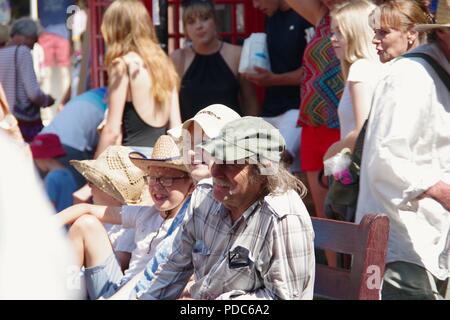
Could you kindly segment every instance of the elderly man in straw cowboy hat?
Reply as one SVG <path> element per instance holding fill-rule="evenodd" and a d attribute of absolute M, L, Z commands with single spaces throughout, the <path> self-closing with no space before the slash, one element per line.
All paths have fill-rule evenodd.
<path fill-rule="evenodd" d="M 382 299 L 439 299 L 444 293 L 439 286 L 449 277 L 448 258 L 448 247 L 444 249 L 450 220 L 450 21 L 450 0 L 440 0 L 436 15 L 436 24 L 416 25 L 418 31 L 430 31 L 430 43 L 419 47 L 394 62 L 375 92 L 365 138 L 361 169 L 360 190 L 356 218 L 358 223 L 368 212 L 382 212 L 388 214 L 390 221 L 390 233 L 387 258 L 387 262 L 382 291 Z"/>
<path fill-rule="evenodd" d="M 193 273 L 196 281 L 189 290 L 193 299 L 247 299 L 251 298 L 274 299 L 312 299 L 315 265 L 313 239 L 314 235 L 310 218 L 298 192 L 303 193 L 304 187 L 301 182 L 291 175 L 284 166 L 278 165 L 281 153 L 285 146 L 283 138 L 277 129 L 260 118 L 245 117 L 229 123 L 222 128 L 218 137 L 202 143 L 200 147 L 213 157 L 214 161 L 211 167 L 212 184 L 201 184 L 193 193 L 188 211 L 189 217 L 175 239 L 173 251 L 166 262 L 161 264 L 145 292 L 141 292 L 136 296 L 141 299 L 177 299 Z M 263 175 L 270 169 L 272 175 Z"/>
<path fill-rule="evenodd" d="M 189 197 L 193 187 L 193 183 L 182 161 L 177 145 L 170 136 L 163 135 L 155 143 L 151 157 L 147 158 L 140 153 L 134 152 L 132 162 L 138 167 L 145 172 L 151 198 L 154 202 L 154 206 L 105 206 L 82 204 L 71 207 L 59 215 L 63 224 L 73 223 L 68 234 L 75 246 L 79 265 L 85 267 L 86 284 L 90 298 L 108 297 L 115 293 L 117 289 L 143 270 L 146 264 L 155 254 L 157 245 L 170 233 L 178 212 L 187 206 Z M 102 223 L 121 224 L 126 228 L 134 228 L 136 248 L 132 253 L 129 268 L 123 274 Z M 142 173 L 128 176 L 128 185 L 130 189 L 143 178 Z M 114 167 L 128 166 L 133 168 L 133 163 L 127 163 L 123 159 L 109 159 Z M 112 181 L 104 181 L 105 186 Z M 126 189 L 122 191 L 127 193 Z"/>

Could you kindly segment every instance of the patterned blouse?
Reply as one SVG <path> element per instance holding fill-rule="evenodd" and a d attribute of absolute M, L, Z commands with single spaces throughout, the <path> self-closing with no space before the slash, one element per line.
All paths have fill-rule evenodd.
<path fill-rule="evenodd" d="M 336 56 L 331 44 L 331 19 L 328 13 L 316 28 L 314 36 L 306 47 L 303 58 L 303 77 L 301 87 L 301 95 L 300 114 L 297 125 L 302 126 L 320 126 L 324 125 L 330 128 L 339 128 L 337 109 L 344 87 L 344 82 L 341 70 L 340 61 Z"/>

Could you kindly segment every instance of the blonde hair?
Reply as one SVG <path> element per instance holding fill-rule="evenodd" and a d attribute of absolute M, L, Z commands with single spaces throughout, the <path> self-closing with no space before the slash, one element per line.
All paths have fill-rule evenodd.
<path fill-rule="evenodd" d="M 331 12 L 331 16 L 337 25 L 347 45 L 341 62 L 343 74 L 347 78 L 350 66 L 356 61 L 360 59 L 378 60 L 376 53 L 375 47 L 372 43 L 374 32 L 369 24 L 368 17 L 375 7 L 374 3 L 364 0 L 353 0 L 340 5 L 339 5 Z"/>
<path fill-rule="evenodd" d="M 389 0 L 382 3 L 372 12 L 369 18 L 369 23 L 373 29 L 378 29 L 382 28 L 387 29 L 391 28 L 405 33 L 407 30 L 411 29 L 417 24 L 426 24 L 433 23 L 432 17 L 425 2 L 420 0 Z M 418 32 L 419 43 L 426 43 L 426 32 Z"/>
<path fill-rule="evenodd" d="M 139 0 L 115 0 L 108 8 L 104 14 L 101 27 L 101 31 L 107 46 L 107 50 L 105 58 L 105 66 L 110 69 L 114 60 L 130 52 L 136 52 L 143 60 L 152 81 L 152 87 L 151 92 L 157 103 L 165 105 L 170 99 L 173 90 L 178 88 L 178 76 L 172 63 L 165 53 L 159 45 L 155 30 L 150 17 L 144 5 Z"/>

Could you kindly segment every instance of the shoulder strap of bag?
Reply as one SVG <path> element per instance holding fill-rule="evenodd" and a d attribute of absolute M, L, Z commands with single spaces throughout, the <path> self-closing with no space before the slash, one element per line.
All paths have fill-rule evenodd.
<path fill-rule="evenodd" d="M 450 76 L 444 69 L 434 58 L 427 54 L 419 52 L 415 52 L 411 53 L 407 53 L 402 56 L 407 58 L 412 57 L 416 57 L 424 59 L 435 71 L 446 86 L 449 92 L 450 90 Z"/>
<path fill-rule="evenodd" d="M 363 125 L 357 137 L 352 154 L 352 159 L 355 164 L 360 168 L 362 156 L 364 144 L 364 142 L 367 126 L 369 119 L 371 111 L 370 111 L 368 116 Z"/>

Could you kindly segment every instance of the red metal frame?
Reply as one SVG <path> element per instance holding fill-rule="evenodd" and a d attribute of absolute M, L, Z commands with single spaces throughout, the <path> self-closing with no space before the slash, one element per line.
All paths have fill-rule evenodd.
<path fill-rule="evenodd" d="M 106 85 L 106 73 L 103 67 L 104 45 L 100 30 L 102 16 L 106 8 L 111 2 L 111 0 L 88 0 L 89 16 L 89 27 L 88 31 L 90 36 L 90 58 L 91 86 L 97 87 Z M 247 38 L 252 32 L 261 32 L 264 28 L 264 16 L 257 10 L 253 8 L 252 0 L 215 0 L 216 5 L 221 4 L 231 5 L 232 9 L 231 14 L 232 23 L 231 28 L 231 32 L 221 32 L 221 36 L 228 38 L 235 44 L 241 39 Z M 181 0 L 168 0 L 168 6 L 174 6 L 173 32 L 169 34 L 169 39 L 175 39 L 175 49 L 180 47 L 180 40 L 185 36 L 180 30 L 179 20 L 181 9 Z M 243 32 L 237 32 L 236 7 L 240 4 L 244 5 L 244 28 Z M 152 13 L 152 0 L 144 0 L 143 2 L 150 14 Z"/>

